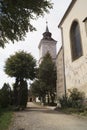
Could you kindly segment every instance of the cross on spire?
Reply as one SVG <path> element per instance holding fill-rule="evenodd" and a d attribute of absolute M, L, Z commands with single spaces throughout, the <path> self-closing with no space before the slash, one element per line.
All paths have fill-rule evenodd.
<path fill-rule="evenodd" d="M 48 26 L 48 21 L 46 19 L 46 26 Z"/>

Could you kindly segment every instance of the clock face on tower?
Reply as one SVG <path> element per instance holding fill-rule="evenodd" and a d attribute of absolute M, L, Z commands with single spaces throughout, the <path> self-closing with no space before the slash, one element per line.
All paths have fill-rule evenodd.
<path fill-rule="evenodd" d="M 66 58 L 65 65 L 65 69 L 66 81 L 71 83 L 74 87 L 82 85 L 87 82 L 87 56 L 81 58 L 83 59 L 78 62 L 76 60 L 74 64 L 74 62 L 71 62 L 67 59 Z"/>

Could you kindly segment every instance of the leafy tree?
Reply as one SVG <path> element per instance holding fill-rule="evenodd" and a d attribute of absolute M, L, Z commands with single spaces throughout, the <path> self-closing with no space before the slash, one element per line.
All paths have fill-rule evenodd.
<path fill-rule="evenodd" d="M 34 76 L 35 78 L 35 73 L 36 61 L 31 54 L 27 54 L 27 53 L 23 51 L 19 51 L 18 53 L 17 51 L 15 55 L 11 55 L 10 58 L 8 58 L 5 64 L 5 69 L 4 69 L 6 74 L 7 74 L 11 77 L 16 77 L 17 80 L 20 80 L 26 78 L 24 79 L 29 79 L 33 80 Z"/>
<path fill-rule="evenodd" d="M 0 0 L 0 46 L 3 47 L 4 47 L 4 44 L 10 40 L 13 42 L 16 40 L 16 41 L 23 40 L 24 36 L 26 36 L 26 34 L 29 30 L 31 31 L 35 30 L 35 29 L 31 23 L 33 19 L 34 20 L 40 16 L 43 16 L 45 12 L 49 12 L 49 9 L 52 8 L 52 3 L 50 1 L 44 0 L 36 0 L 38 1 L 34 0 Z"/>
<path fill-rule="evenodd" d="M 56 69 L 55 64 L 52 60 L 52 58 L 48 52 L 44 57 L 42 62 L 41 63 L 39 67 L 39 79 L 46 84 L 48 95 L 48 104 L 49 102 L 49 95 L 50 95 L 52 103 L 53 103 L 55 98 L 56 84 Z"/>
<path fill-rule="evenodd" d="M 35 80 L 32 84 L 31 83 L 30 90 L 35 97 L 39 96 L 40 98 L 41 93 L 40 88 L 40 84 L 39 80 Z"/>
<path fill-rule="evenodd" d="M 35 97 L 39 97 L 40 101 L 44 103 L 45 103 L 45 99 L 46 93 L 47 92 L 46 89 L 47 89 L 45 83 L 44 83 L 39 80 L 35 80 L 31 85 L 30 90 Z"/>
<path fill-rule="evenodd" d="M 16 52 L 16 54 L 11 56 L 9 57 L 11 58 L 8 58 L 5 64 L 5 73 L 9 75 L 10 77 L 14 77 L 16 78 L 14 86 L 14 101 L 15 105 L 21 107 L 19 106 L 25 107 L 26 105 L 28 93 L 27 87 L 27 83 L 26 80 L 28 79 L 33 80 L 35 77 L 36 61 L 31 54 L 29 54 L 23 51 L 19 51 L 21 52 Z M 25 97 L 23 96 L 25 95 Z M 24 95 L 23 94 L 24 92 Z"/>
<path fill-rule="evenodd" d="M 37 79 L 31 84 L 31 88 L 30 88 L 32 92 L 33 95 L 37 97 L 39 97 L 39 98 L 44 104 L 46 101 L 46 96 L 48 96 L 48 104 L 49 102 L 49 97 L 51 97 L 51 102 L 54 103 L 56 88 L 56 70 L 55 63 L 53 62 L 51 57 L 49 53 L 48 53 L 44 56 L 43 60 L 40 65 L 38 69 L 37 70 L 37 77 L 36 75 Z"/>

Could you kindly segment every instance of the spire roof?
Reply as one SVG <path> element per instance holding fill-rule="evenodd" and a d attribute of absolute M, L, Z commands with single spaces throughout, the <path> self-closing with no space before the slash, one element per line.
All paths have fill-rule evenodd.
<path fill-rule="evenodd" d="M 49 32 L 48 23 L 46 20 L 46 32 Z"/>
<path fill-rule="evenodd" d="M 51 33 L 49 32 L 48 23 L 46 20 L 46 30 L 43 34 L 43 39 L 46 39 L 51 40 L 52 38 L 51 37 Z"/>
<path fill-rule="evenodd" d="M 51 36 L 52 36 L 51 32 L 49 32 L 48 23 L 46 20 L 46 30 L 43 34 L 43 36 L 42 40 L 46 40 L 55 41 Z"/>

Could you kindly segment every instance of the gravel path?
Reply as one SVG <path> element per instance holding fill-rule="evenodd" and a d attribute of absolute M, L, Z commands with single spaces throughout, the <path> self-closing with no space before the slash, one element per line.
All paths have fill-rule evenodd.
<path fill-rule="evenodd" d="M 43 107 L 38 106 L 33 104 L 34 103 L 30 103 L 28 104 L 29 108 L 25 111 L 17 112 L 15 113 L 15 117 L 12 127 L 8 130 L 87 130 L 87 119 L 83 119 L 78 117 L 64 114 L 59 113 L 51 109 Z"/>

